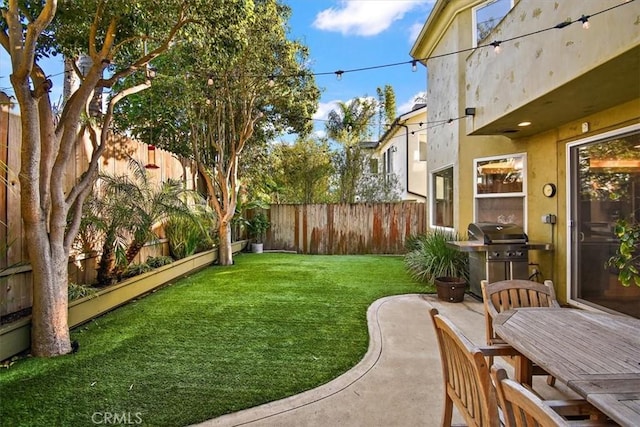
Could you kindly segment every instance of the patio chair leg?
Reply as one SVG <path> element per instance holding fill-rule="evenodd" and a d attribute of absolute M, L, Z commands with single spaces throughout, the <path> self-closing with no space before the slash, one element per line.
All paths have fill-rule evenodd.
<path fill-rule="evenodd" d="M 442 427 L 451 427 L 452 425 L 452 416 L 453 402 L 446 392 L 445 393 L 445 398 L 443 415 L 442 422 Z"/>
<path fill-rule="evenodd" d="M 549 375 L 547 378 L 547 384 L 550 386 L 555 386 L 556 378 L 553 376 Z"/>

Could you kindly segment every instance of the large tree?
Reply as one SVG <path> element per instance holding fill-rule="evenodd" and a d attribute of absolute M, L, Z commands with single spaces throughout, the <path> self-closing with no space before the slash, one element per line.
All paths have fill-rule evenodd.
<path fill-rule="evenodd" d="M 133 2 L 126 0 L 86 0 L 82 2 L 32 1 L 5 0 L 3 4 L 0 26 L 0 43 L 11 57 L 11 82 L 20 109 L 22 133 L 20 181 L 21 212 L 29 258 L 33 274 L 32 353 L 37 356 L 53 356 L 71 352 L 67 314 L 68 262 L 71 246 L 80 225 L 82 206 L 94 183 L 98 172 L 98 160 L 107 146 L 109 129 L 116 103 L 125 97 L 150 87 L 144 72 L 147 64 L 169 48 L 171 40 L 189 21 L 187 3 L 176 0 L 155 1 L 143 0 Z M 62 52 L 71 59 L 85 54 L 92 64 L 83 72 L 74 68 L 81 81 L 79 87 L 65 103 L 59 117 L 54 117 L 50 97 L 52 82 L 41 67 L 43 56 Z M 71 188 L 64 188 L 64 177 L 73 159 L 73 149 L 81 135 L 86 132 L 94 145 L 88 168 Z M 114 88 L 115 83 L 135 74 L 127 85 L 111 92 L 104 115 L 89 119 L 88 106 L 95 91 Z"/>
<path fill-rule="evenodd" d="M 274 195 L 274 199 L 279 203 L 299 203 L 303 204 L 318 203 L 325 203 L 331 201 L 330 180 L 333 173 L 332 156 L 327 139 L 320 140 L 309 137 L 297 139 L 294 144 L 280 143 L 274 146 L 271 153 L 271 161 L 275 183 L 278 190 Z"/>
<path fill-rule="evenodd" d="M 250 151 L 254 160 L 261 158 L 263 146 L 278 133 L 290 131 L 304 133 L 310 130 L 308 118 L 315 109 L 319 95 L 313 76 L 306 67 L 308 54 L 305 45 L 287 38 L 290 9 L 275 0 L 257 0 L 253 2 L 242 2 L 243 13 L 232 16 L 233 20 L 225 20 L 233 30 L 226 33 L 226 51 L 219 52 L 219 43 L 213 43 L 210 31 L 203 31 L 182 42 L 171 61 L 157 63 L 161 77 L 166 74 L 165 84 L 156 86 L 163 95 L 154 94 L 153 110 L 163 121 L 163 125 L 151 124 L 155 143 L 173 152 L 178 152 L 195 160 L 199 174 L 205 184 L 208 200 L 218 216 L 219 262 L 223 265 L 232 264 L 231 237 L 231 221 L 236 212 L 241 187 L 248 174 L 243 177 L 241 171 L 256 167 L 246 162 Z M 139 116 L 130 116 L 128 125 L 147 122 L 143 117 L 148 108 L 137 108 Z M 215 26 L 216 20 L 203 20 L 203 28 Z M 189 75 L 173 78 L 178 70 Z M 146 128 L 140 125 L 139 132 L 144 133 Z"/>
<path fill-rule="evenodd" d="M 358 183 L 362 176 L 365 164 L 365 160 L 362 148 L 362 143 L 372 136 L 372 120 L 376 114 L 377 102 L 371 98 L 356 98 L 348 102 L 339 102 L 338 109 L 330 111 L 326 125 L 327 135 L 341 145 L 342 150 L 337 152 L 334 160 L 335 164 L 339 197 L 339 203 L 354 203 L 356 199 Z"/>

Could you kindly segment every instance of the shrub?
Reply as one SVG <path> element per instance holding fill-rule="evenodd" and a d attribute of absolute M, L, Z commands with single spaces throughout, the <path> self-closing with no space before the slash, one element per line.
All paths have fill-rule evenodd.
<path fill-rule="evenodd" d="M 68 301 L 72 301 L 89 296 L 94 296 L 98 290 L 89 285 L 77 284 L 71 281 L 68 285 Z"/>
<path fill-rule="evenodd" d="M 416 237 L 409 242 L 413 249 L 405 255 L 405 265 L 411 276 L 416 280 L 425 283 L 433 284 L 435 277 L 459 277 L 468 281 L 469 273 L 468 258 L 467 254 L 447 245 L 448 241 L 460 240 L 457 233 L 437 229 Z"/>
<path fill-rule="evenodd" d="M 201 206 L 193 213 L 192 217 L 188 217 L 177 215 L 171 215 L 169 219 L 165 224 L 165 231 L 169 244 L 169 251 L 174 259 L 181 259 L 186 257 L 212 248 L 215 243 L 214 235 L 216 227 L 215 224 L 215 215 L 212 210 Z"/>

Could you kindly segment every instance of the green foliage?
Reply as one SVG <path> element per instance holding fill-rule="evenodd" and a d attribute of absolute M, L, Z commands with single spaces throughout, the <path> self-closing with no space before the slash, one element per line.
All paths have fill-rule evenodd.
<path fill-rule="evenodd" d="M 146 263 L 130 263 L 122 273 L 121 276 L 122 279 L 133 277 L 153 270 L 153 268 Z"/>
<path fill-rule="evenodd" d="M 460 240 L 457 233 L 439 229 L 435 229 L 423 235 L 417 236 L 409 240 L 406 245 L 412 250 L 405 255 L 405 265 L 411 276 L 416 280 L 425 283 L 433 284 L 434 279 L 438 277 L 458 277 L 463 278 L 468 281 L 469 273 L 469 267 L 467 254 L 447 245 L 448 241 Z"/>
<path fill-rule="evenodd" d="M 68 301 L 70 302 L 82 298 L 89 296 L 95 296 L 97 289 L 89 285 L 79 284 L 72 282 L 68 283 Z"/>
<path fill-rule="evenodd" d="M 325 203 L 330 201 L 330 179 L 334 170 L 328 141 L 310 137 L 297 139 L 294 144 L 280 143 L 274 146 L 271 153 L 271 173 L 274 177 L 275 185 L 272 197 L 276 203 L 303 204 L 318 203 Z"/>
<path fill-rule="evenodd" d="M 262 243 L 265 237 L 266 232 L 270 225 L 267 215 L 261 211 L 255 214 L 248 222 L 248 227 L 251 234 L 256 240 L 257 243 Z"/>
<path fill-rule="evenodd" d="M 172 214 L 165 223 L 164 228 L 169 245 L 169 251 L 174 259 L 181 259 L 199 252 L 211 249 L 215 244 L 216 218 L 214 212 L 204 204 L 196 204 L 193 209 L 192 215 L 188 217 Z"/>
<path fill-rule="evenodd" d="M 144 167 L 140 162 L 130 159 L 128 174 L 116 176 L 104 174 L 101 178 L 102 184 L 98 191 L 84 207 L 80 237 L 87 236 L 99 237 L 101 241 L 102 253 L 98 268 L 98 284 L 105 285 L 113 283 L 126 269 L 147 241 L 157 238 L 155 225 L 167 219 L 169 215 L 191 218 L 192 214 L 186 200 L 194 194 L 183 189 L 181 183 L 170 180 L 159 185 L 155 184 Z"/>
<path fill-rule="evenodd" d="M 630 223 L 624 220 L 617 220 L 614 230 L 615 235 L 620 239 L 620 245 L 616 254 L 608 260 L 607 265 L 618 269 L 618 278 L 623 286 L 629 286 L 633 283 L 640 288 L 640 223 Z"/>
<path fill-rule="evenodd" d="M 153 269 L 161 267 L 165 265 L 171 264 L 174 260 L 172 257 L 168 256 L 157 256 L 155 257 L 148 257 L 146 261 L 146 264 Z"/>
<path fill-rule="evenodd" d="M 339 203 L 352 203 L 356 202 L 357 187 L 364 171 L 364 156 L 360 143 L 371 137 L 371 127 L 378 103 L 372 98 L 356 98 L 348 102 L 339 102 L 337 110 L 333 110 L 329 113 L 326 125 L 327 135 L 341 145 L 342 149 L 334 154 L 334 165 L 336 173 L 334 185 L 337 189 Z"/>
<path fill-rule="evenodd" d="M 175 260 L 169 256 L 158 256 L 156 257 L 148 257 L 144 263 L 133 263 L 129 264 L 122 274 L 122 278 L 128 278 L 132 277 L 148 272 L 165 265 L 171 264 Z"/>
<path fill-rule="evenodd" d="M 390 202 L 399 201 L 401 188 L 400 182 L 396 174 L 370 173 L 363 173 L 357 184 L 356 193 L 356 199 L 360 202 L 368 202 L 372 203 L 381 202 Z"/>

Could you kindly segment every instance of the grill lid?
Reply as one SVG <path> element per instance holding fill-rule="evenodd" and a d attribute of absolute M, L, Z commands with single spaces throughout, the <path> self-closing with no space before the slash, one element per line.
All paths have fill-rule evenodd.
<path fill-rule="evenodd" d="M 529 240 L 522 227 L 516 224 L 510 224 L 492 223 L 480 222 L 478 223 L 471 223 L 468 227 L 468 234 L 469 240 L 475 240 L 482 241 L 486 244 L 522 243 L 525 243 Z"/>

